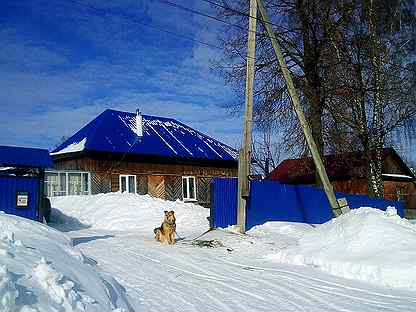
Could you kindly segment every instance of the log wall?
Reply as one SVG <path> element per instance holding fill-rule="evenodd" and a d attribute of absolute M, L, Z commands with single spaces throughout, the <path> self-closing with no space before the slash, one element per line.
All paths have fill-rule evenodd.
<path fill-rule="evenodd" d="M 165 164 L 143 163 L 127 161 L 116 161 L 83 157 L 83 158 L 64 160 L 54 160 L 55 169 L 60 170 L 78 170 L 91 172 L 91 190 L 93 194 L 119 191 L 119 175 L 123 174 L 132 175 L 136 175 L 137 193 L 144 195 L 149 194 L 155 197 L 171 200 L 182 199 L 182 176 L 196 176 L 196 191 L 198 203 L 209 208 L 210 202 L 210 185 L 213 178 L 218 177 L 237 177 L 237 163 L 235 163 L 235 168 L 230 168 L 218 166 L 213 166 L 177 164 Z"/>

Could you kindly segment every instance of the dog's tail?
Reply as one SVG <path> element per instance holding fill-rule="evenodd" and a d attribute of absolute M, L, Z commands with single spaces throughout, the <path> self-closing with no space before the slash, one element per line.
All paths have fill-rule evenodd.
<path fill-rule="evenodd" d="M 154 234 L 156 235 L 159 230 L 160 232 L 160 228 L 159 227 L 154 229 Z"/>

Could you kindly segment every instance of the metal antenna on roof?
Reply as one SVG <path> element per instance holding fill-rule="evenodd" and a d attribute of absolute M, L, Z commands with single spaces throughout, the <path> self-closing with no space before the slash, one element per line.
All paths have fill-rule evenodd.
<path fill-rule="evenodd" d="M 143 124 L 142 117 L 141 113 L 139 109 L 137 109 L 136 112 L 136 135 L 140 138 L 144 137 L 143 136 Z"/>

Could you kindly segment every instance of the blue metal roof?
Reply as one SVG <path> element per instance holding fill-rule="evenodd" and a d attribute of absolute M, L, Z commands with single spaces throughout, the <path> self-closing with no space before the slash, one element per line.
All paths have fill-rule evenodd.
<path fill-rule="evenodd" d="M 53 164 L 50 156 L 48 150 L 44 149 L 30 148 L 19 147 L 9 146 L 0 146 L 0 166 L 21 167 L 46 168 L 52 168 Z"/>
<path fill-rule="evenodd" d="M 60 155 L 86 151 L 121 153 L 172 158 L 224 161 L 235 161 L 238 155 L 236 150 L 174 119 L 144 115 L 142 116 L 143 122 L 143 136 L 140 138 L 136 133 L 136 114 L 112 110 L 106 110 L 85 126 L 53 151 L 50 155 Z"/>

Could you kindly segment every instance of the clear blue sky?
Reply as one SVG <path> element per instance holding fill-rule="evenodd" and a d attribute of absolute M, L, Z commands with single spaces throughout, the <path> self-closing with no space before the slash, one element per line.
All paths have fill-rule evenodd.
<path fill-rule="evenodd" d="M 232 102 L 239 101 L 221 78 L 210 70 L 212 60 L 221 55 L 221 51 L 159 31 L 141 25 L 136 22 L 143 22 L 202 41 L 218 45 L 217 36 L 222 27 L 218 22 L 167 5 L 157 0 L 0 0 L 0 106 L 0 145 L 15 145 L 48 148 L 53 148 L 63 136 L 70 136 L 106 108 L 134 111 L 139 107 L 143 113 L 176 118 L 199 130 L 235 147 L 240 143 L 242 122 L 240 117 L 231 117 L 226 108 Z M 416 149 L 413 132 L 397 142 L 396 147 L 407 160 L 415 161 Z M 214 9 L 201 0 L 170 0 L 176 3 L 214 16 Z M 88 5 L 107 12 L 91 10 Z"/>
<path fill-rule="evenodd" d="M 86 8 L 68 0 L 1 0 L 0 5 L 0 101 L 2 109 L 0 116 L 0 144 L 51 148 L 64 136 L 69 136 L 105 109 L 109 108 L 132 111 L 139 107 L 143 113 L 176 118 L 235 147 L 240 142 L 241 118 L 231 117 L 224 107 L 235 99 L 234 95 L 219 77 L 210 70 L 210 60 L 220 55 L 221 51 L 139 25 L 135 21 L 143 21 L 177 33 L 181 33 L 196 39 L 217 44 L 218 22 L 174 8 L 155 0 L 75 0 L 103 9 L 112 14 L 108 15 Z M 201 1 L 184 0 L 176 2 L 212 15 L 215 10 Z"/>

